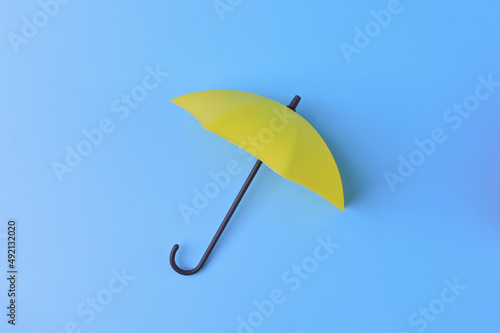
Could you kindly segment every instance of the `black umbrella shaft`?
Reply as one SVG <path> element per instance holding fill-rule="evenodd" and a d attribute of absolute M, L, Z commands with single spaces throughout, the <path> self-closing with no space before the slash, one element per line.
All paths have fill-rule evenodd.
<path fill-rule="evenodd" d="M 262 164 L 262 161 L 258 160 L 257 161 L 239 192 L 233 203 L 216 233 L 211 242 L 205 254 L 202 258 L 202 261 L 207 259 L 228 223 L 233 214 L 238 206 L 240 202 L 247 190 Z M 296 95 L 288 107 L 294 111 L 300 100 L 300 97 Z"/>
<path fill-rule="evenodd" d="M 205 253 L 201 260 L 202 265 L 205 263 L 212 251 L 223 232 L 243 197 L 263 162 L 258 159 L 246 180 L 230 208 L 223 221 L 219 227 L 217 231 Z"/>
<path fill-rule="evenodd" d="M 179 248 L 178 244 L 174 245 L 170 254 L 170 263 L 174 270 L 180 274 L 185 275 L 191 275 L 196 273 L 201 270 L 214 248 L 235 211 L 263 162 L 258 159 L 242 187 L 221 224 L 204 254 L 198 265 L 194 269 L 188 270 L 184 270 L 177 266 L 175 259 L 176 252 Z M 294 111 L 300 101 L 300 97 L 296 95 L 288 106 L 288 107 Z"/>

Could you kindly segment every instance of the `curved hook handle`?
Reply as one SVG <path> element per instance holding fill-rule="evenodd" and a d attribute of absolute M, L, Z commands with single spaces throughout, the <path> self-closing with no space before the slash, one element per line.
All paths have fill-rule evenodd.
<path fill-rule="evenodd" d="M 203 267 L 228 223 L 233 214 L 245 193 L 260 167 L 263 162 L 258 159 L 237 196 L 212 240 L 204 254 L 202 258 L 196 267 L 190 270 L 185 270 L 181 268 L 176 264 L 175 259 L 176 254 L 179 248 L 178 244 L 174 245 L 171 251 L 169 260 L 172 267 L 177 273 L 184 275 L 192 275 L 200 271 Z M 299 96 L 295 96 L 292 101 L 288 106 L 288 107 L 294 111 L 299 102 L 301 98 Z"/>
<path fill-rule="evenodd" d="M 181 268 L 176 264 L 175 260 L 175 256 L 179 248 L 179 244 L 175 244 L 172 249 L 170 255 L 170 263 L 173 269 L 178 273 L 184 275 L 191 275 L 196 273 L 201 270 L 203 266 L 208 258 L 212 249 L 208 249 L 198 265 L 194 268 L 190 270 L 185 270 Z"/>

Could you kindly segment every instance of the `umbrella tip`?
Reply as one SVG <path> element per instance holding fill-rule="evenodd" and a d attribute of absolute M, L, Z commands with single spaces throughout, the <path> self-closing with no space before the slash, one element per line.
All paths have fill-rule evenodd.
<path fill-rule="evenodd" d="M 289 108 L 295 111 L 296 108 L 301 99 L 301 97 L 297 95 L 295 95 L 295 96 L 288 106 L 288 108 Z"/>

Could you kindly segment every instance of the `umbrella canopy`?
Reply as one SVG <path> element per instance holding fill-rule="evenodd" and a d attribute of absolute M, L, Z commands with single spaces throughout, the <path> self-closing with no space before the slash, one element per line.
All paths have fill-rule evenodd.
<path fill-rule="evenodd" d="M 281 176 L 308 188 L 326 199 L 340 209 L 344 211 L 344 199 L 341 179 L 337 166 L 327 145 L 315 129 L 302 117 L 289 108 L 271 99 L 259 95 L 246 92 L 231 90 L 209 90 L 187 94 L 170 100 L 195 116 L 204 128 L 222 137 L 245 150 L 259 159 Z"/>

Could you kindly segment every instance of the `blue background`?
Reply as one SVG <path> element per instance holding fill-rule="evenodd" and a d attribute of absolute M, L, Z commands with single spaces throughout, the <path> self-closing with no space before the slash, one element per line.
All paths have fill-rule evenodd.
<path fill-rule="evenodd" d="M 370 12 L 386 9 L 389 1 L 241 1 L 223 2 L 230 8 L 219 16 L 212 1 L 130 1 L 109 4 L 96 1 L 75 1 L 50 7 L 54 16 L 43 15 L 41 3 L 31 0 L 20 3 L 0 2 L 0 222 L 0 270 L 5 276 L 7 220 L 14 217 L 18 224 L 18 315 L 15 329 L 6 323 L 7 280 L 0 282 L 1 332 L 293 332 L 500 332 L 500 226 L 499 125 L 500 86 L 456 129 L 442 118 L 447 110 L 475 93 L 479 76 L 500 81 L 499 2 L 494 0 L 433 2 L 401 0 L 399 12 L 348 62 L 340 47 L 342 42 L 354 45 L 355 27 L 363 29 L 373 18 Z M 336 158 L 343 181 L 347 207 L 344 213 L 314 193 L 280 177 L 264 166 L 259 172 L 202 273 L 188 277 L 176 274 L 167 263 L 172 244 L 180 243 L 179 265 L 194 268 L 253 164 L 232 145 L 202 128 L 190 114 L 168 101 L 175 96 L 206 89 L 236 89 L 260 94 L 287 104 L 296 93 L 303 98 L 296 110 L 318 130 Z M 230 160 L 237 160 L 242 170 L 197 214 L 184 219 L 178 207 L 192 204 L 195 189 L 201 190 L 212 181 L 208 173 L 223 171 Z M 441 128 L 448 139 L 391 190 L 384 173 L 398 173 L 399 155 L 406 159 L 418 148 L 414 141 L 429 139 L 434 128 Z M 74 149 L 86 138 L 81 131 L 95 129 L 103 119 L 109 119 L 114 127 L 70 173 L 64 173 L 60 182 L 53 168 L 54 162 L 65 163 L 68 146 Z M 148 68 L 170 73 L 124 118 L 111 104 L 142 83 Z M 310 261 L 321 237 L 340 245 L 323 261 Z M 12 33 L 22 37 L 23 18 L 31 22 L 36 18 L 41 26 L 19 45 L 12 42 Z M 450 304 L 440 301 L 447 281 L 465 286 Z M 431 305 L 439 312 L 431 321 L 416 312 Z M 291 272 L 292 266 L 305 264 L 311 272 L 301 278 Z M 282 291 L 281 304 L 268 305 L 273 290 Z M 98 297 L 104 305 L 93 311 L 87 300 Z M 128 276 L 118 292 L 109 292 L 118 288 L 117 271 Z"/>

